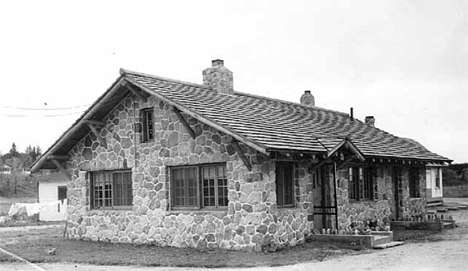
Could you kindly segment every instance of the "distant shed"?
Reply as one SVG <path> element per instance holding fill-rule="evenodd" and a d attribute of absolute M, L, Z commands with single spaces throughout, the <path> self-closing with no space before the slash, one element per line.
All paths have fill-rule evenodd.
<path fill-rule="evenodd" d="M 62 173 L 58 172 L 54 172 L 46 175 L 41 175 L 38 179 L 38 192 L 39 202 L 42 206 L 39 215 L 39 220 L 44 221 L 57 221 L 66 220 L 67 216 L 67 205 L 67 178 Z"/>

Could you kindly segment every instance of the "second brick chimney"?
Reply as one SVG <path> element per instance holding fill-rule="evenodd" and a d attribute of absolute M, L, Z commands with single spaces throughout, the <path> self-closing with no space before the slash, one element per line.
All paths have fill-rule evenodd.
<path fill-rule="evenodd" d="M 365 123 L 370 126 L 374 127 L 375 125 L 375 120 L 374 116 L 366 116 L 365 119 Z"/>
<path fill-rule="evenodd" d="M 217 59 L 212 61 L 212 67 L 203 70 L 203 84 L 210 86 L 214 90 L 220 93 L 227 94 L 233 94 L 234 90 L 233 89 L 233 73 L 224 66 L 224 60 Z"/>

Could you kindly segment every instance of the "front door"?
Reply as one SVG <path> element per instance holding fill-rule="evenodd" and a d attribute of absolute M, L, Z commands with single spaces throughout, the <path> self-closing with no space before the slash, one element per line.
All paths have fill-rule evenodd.
<path fill-rule="evenodd" d="M 320 167 L 314 172 L 312 173 L 313 187 L 314 218 L 314 228 L 319 230 L 324 229 L 333 228 L 334 226 L 333 220 L 334 220 L 336 215 L 337 209 L 335 202 L 334 177 L 335 179 L 334 168 L 334 164 L 325 164 Z"/>

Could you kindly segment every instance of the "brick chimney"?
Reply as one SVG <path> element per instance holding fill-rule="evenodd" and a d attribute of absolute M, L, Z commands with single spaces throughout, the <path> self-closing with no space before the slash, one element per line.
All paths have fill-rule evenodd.
<path fill-rule="evenodd" d="M 302 95 L 300 99 L 300 103 L 303 105 L 310 106 L 315 106 L 315 99 L 313 95 L 312 95 L 310 90 L 305 90 L 303 95 Z"/>
<path fill-rule="evenodd" d="M 220 59 L 215 59 L 217 60 L 212 60 L 212 67 L 203 70 L 203 84 L 210 86 L 214 90 L 220 93 L 227 94 L 233 94 L 234 90 L 233 89 L 233 73 L 224 66 L 224 61 Z"/>
<path fill-rule="evenodd" d="M 365 119 L 365 123 L 370 126 L 374 127 L 375 125 L 375 120 L 374 116 L 366 116 Z"/>

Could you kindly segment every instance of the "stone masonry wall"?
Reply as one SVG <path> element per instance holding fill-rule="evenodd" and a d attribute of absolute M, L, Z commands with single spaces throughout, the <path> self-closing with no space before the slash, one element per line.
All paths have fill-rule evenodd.
<path fill-rule="evenodd" d="M 313 209 L 310 191 L 307 186 L 310 177 L 307 173 L 308 162 L 295 163 L 296 208 L 281 209 L 276 206 L 275 162 L 250 148 L 239 144 L 252 165 L 252 171 L 247 169 L 232 146 L 231 137 L 184 115 L 197 137 L 193 140 L 170 106 L 152 97 L 145 102 L 133 97 L 127 97 L 105 119 L 105 126 L 97 129 L 106 142 L 101 143 L 92 133 L 88 134 L 70 151 L 71 159 L 66 168 L 73 173 L 69 187 L 68 208 L 69 216 L 67 233 L 69 238 L 98 241 L 205 248 L 219 247 L 229 249 L 260 250 L 263 246 L 274 245 L 294 245 L 303 241 L 313 227 L 313 223 L 308 221 L 308 216 Z M 226 163 L 229 205 L 227 209 L 216 211 L 197 210 L 193 211 L 175 211 L 170 208 L 170 166 L 207 164 L 208 163 Z M 133 207 L 127 210 L 98 209 L 92 210 L 90 202 L 90 172 L 94 171 L 124 169 L 132 169 L 133 193 Z M 154 140 L 150 142 L 141 142 L 141 134 L 135 131 L 136 124 L 140 119 L 140 110 L 154 107 Z"/>
<path fill-rule="evenodd" d="M 392 166 L 386 165 L 380 165 L 375 168 L 374 183 L 374 193 L 376 193 L 373 200 L 355 201 L 350 201 L 348 197 L 348 168 L 346 167 L 337 172 L 337 196 L 338 202 L 339 228 L 346 228 L 350 226 L 352 222 L 359 221 L 368 221 L 376 218 L 378 225 L 383 226 L 391 220 L 396 220 L 395 211 L 396 206 L 394 193 L 395 191 L 392 176 Z M 409 198 L 409 168 L 402 168 L 402 188 L 400 196 L 400 209 L 401 217 L 420 215 L 425 214 L 426 210 L 425 183 L 425 174 L 420 169 L 420 198 Z"/>

